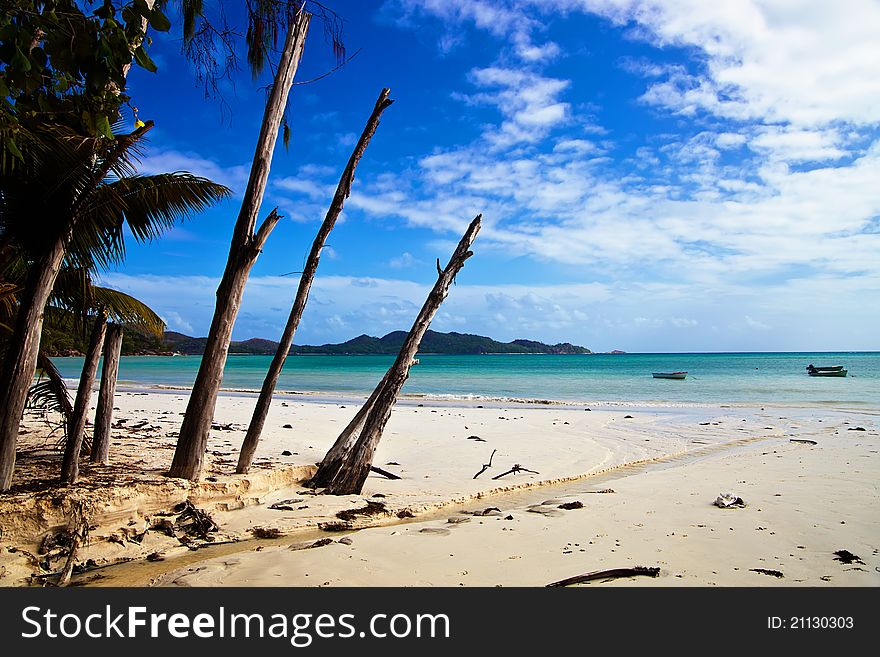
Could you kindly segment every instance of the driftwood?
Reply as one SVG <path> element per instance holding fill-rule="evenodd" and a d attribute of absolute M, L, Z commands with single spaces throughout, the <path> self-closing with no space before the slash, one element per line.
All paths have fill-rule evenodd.
<path fill-rule="evenodd" d="M 359 516 L 368 516 L 387 515 L 388 511 L 384 502 L 377 502 L 366 500 L 364 507 L 340 511 L 335 514 L 340 520 L 349 521 L 355 520 Z"/>
<path fill-rule="evenodd" d="M 539 474 L 538 472 L 523 467 L 519 464 L 514 464 L 514 466 L 509 470 L 492 478 L 494 480 L 499 479 L 509 474 L 523 472 L 527 472 L 535 474 Z"/>
<path fill-rule="evenodd" d="M 273 539 L 281 537 L 285 535 L 277 528 L 255 527 L 250 530 L 254 537 L 260 539 Z"/>
<path fill-rule="evenodd" d="M 82 503 L 75 503 L 72 509 L 72 516 L 70 526 L 71 541 L 68 556 L 64 566 L 60 573 L 57 586 L 62 587 L 66 587 L 69 583 L 72 576 L 77 554 L 81 544 L 87 540 L 89 532 L 89 522 Z"/>
<path fill-rule="evenodd" d="M 406 380 L 422 339 L 438 309 L 446 297 L 455 277 L 473 253 L 469 250 L 480 229 L 482 215 L 477 215 L 468 227 L 445 268 L 441 272 L 432 290 L 428 296 L 403 344 L 395 362 L 385 375 L 364 406 L 346 428 L 323 460 L 311 483 L 312 487 L 325 487 L 324 493 L 340 495 L 360 493 L 369 473 L 375 451 L 400 391 Z"/>
<path fill-rule="evenodd" d="M 180 514 L 174 524 L 174 528 L 181 530 L 188 536 L 195 536 L 204 540 L 211 540 L 210 534 L 220 529 L 211 516 L 206 512 L 196 507 L 188 500 L 177 505 L 174 510 Z"/>
<path fill-rule="evenodd" d="M 107 327 L 100 389 L 96 412 L 94 432 L 90 460 L 94 463 L 108 464 L 114 398 L 118 374 L 123 334 L 123 327 L 118 324 L 111 324 Z"/>
<path fill-rule="evenodd" d="M 864 565 L 864 563 L 861 558 L 847 550 L 843 549 L 834 552 L 835 556 L 835 560 L 841 561 L 844 564 L 848 565 L 854 563 L 858 563 Z"/>
<path fill-rule="evenodd" d="M 819 444 L 815 441 L 807 439 L 790 439 L 790 442 L 799 443 L 801 443 L 813 445 Z"/>
<path fill-rule="evenodd" d="M 488 463 L 482 465 L 482 469 L 474 475 L 473 479 L 475 479 L 484 472 L 492 466 L 492 462 L 494 455 L 498 450 L 493 450 Z"/>
<path fill-rule="evenodd" d="M 85 431 L 86 416 L 96 376 L 99 361 L 106 333 L 106 316 L 102 311 L 96 318 L 93 325 L 74 404 L 74 408 L 71 418 L 62 466 L 61 481 L 68 484 L 74 484 L 78 478 L 80 454 L 82 450 Z"/>
<path fill-rule="evenodd" d="M 242 445 L 236 470 L 237 474 L 246 474 L 251 466 L 265 422 L 276 386 L 307 302 L 311 286 L 317 270 L 322 249 L 342 210 L 346 199 L 350 196 L 355 170 L 379 124 L 381 113 L 394 102 L 389 97 L 390 90 L 385 88 L 381 92 L 358 142 L 346 165 L 325 218 L 315 238 L 299 282 L 294 303 L 275 354 L 264 381 L 252 418 Z"/>
<path fill-rule="evenodd" d="M 746 502 L 740 497 L 736 496 L 731 493 L 721 493 L 713 503 L 716 506 L 723 509 L 738 508 L 743 508 L 746 506 Z"/>
<path fill-rule="evenodd" d="M 599 579 L 604 579 L 619 578 L 637 576 L 645 576 L 656 577 L 661 570 L 657 567 L 649 567 L 638 566 L 630 568 L 623 568 L 595 571 L 557 581 L 546 585 L 546 587 L 562 587 Z"/>
<path fill-rule="evenodd" d="M 371 466 L 370 471 L 374 472 L 392 480 L 398 480 L 402 478 L 400 476 L 385 470 L 376 466 Z"/>
<path fill-rule="evenodd" d="M 169 476 L 196 480 L 200 474 L 233 329 L 249 274 L 269 236 L 281 217 L 276 210 L 272 211 L 256 231 L 256 221 L 267 184 L 272 156 L 292 83 L 302 55 L 311 16 L 301 6 L 290 21 L 282 53 L 265 110 L 248 182 L 234 230 L 226 267 L 217 291 L 215 310 L 198 373 L 192 389 L 179 436 Z"/>

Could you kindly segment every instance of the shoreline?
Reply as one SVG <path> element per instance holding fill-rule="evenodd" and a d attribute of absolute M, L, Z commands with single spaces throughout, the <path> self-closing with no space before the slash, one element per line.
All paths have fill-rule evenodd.
<path fill-rule="evenodd" d="M 0 585 L 24 584 L 38 559 L 39 540 L 63 527 L 65 508 L 54 508 L 47 502 L 58 495 L 86 499 L 100 507 L 90 544 L 81 557 L 98 565 L 155 554 L 166 562 L 150 568 L 175 570 L 175 557 L 192 551 L 175 538 L 151 529 L 173 505 L 188 499 L 212 514 L 221 528 L 215 541 L 239 541 L 247 536 L 250 550 L 257 527 L 294 539 L 340 523 L 336 513 L 363 507 L 367 499 L 386 504 L 376 516 L 357 516 L 344 522 L 344 533 L 364 534 L 400 531 L 399 526 L 429 528 L 428 540 L 436 540 L 437 519 L 458 517 L 460 508 L 511 504 L 510 514 L 519 519 L 522 502 L 588 486 L 604 477 L 640 481 L 663 475 L 679 479 L 708 467 L 718 482 L 703 497 L 713 499 L 727 487 L 736 488 L 720 466 L 726 461 L 755 460 L 766 449 L 804 455 L 842 440 L 839 454 L 832 448 L 814 468 L 820 469 L 852 459 L 870 458 L 872 477 L 877 478 L 877 413 L 873 411 L 803 406 L 792 408 L 723 405 L 652 407 L 635 404 L 595 405 L 586 413 L 584 404 L 498 401 L 408 398 L 396 407 L 373 463 L 404 477 L 395 482 L 371 475 L 361 496 L 314 496 L 299 484 L 360 405 L 357 400 L 303 395 L 279 395 L 273 404 L 252 474 L 244 477 L 231 474 L 252 406 L 253 395 L 225 391 L 219 399 L 205 472 L 198 486 L 164 477 L 188 394 L 180 389 L 151 390 L 118 388 L 110 469 L 85 465 L 83 484 L 68 490 L 60 486 L 46 492 L 44 505 L 26 490 L 0 497 L 0 510 L 23 526 L 31 513 L 30 540 L 18 540 L 18 558 L 4 550 L 0 564 Z M 22 473 L 53 473 L 60 455 L 49 450 L 41 421 L 28 420 L 21 458 Z M 509 468 L 515 462 L 541 474 L 517 474 L 495 481 L 489 478 Z M 477 480 L 473 476 L 496 450 L 493 468 Z M 83 583 L 100 584 L 98 569 L 78 576 Z M 868 510 L 879 500 L 874 488 L 858 506 Z M 357 585 L 394 585 L 387 573 L 366 584 L 356 579 Z M 211 577 L 187 576 L 188 585 L 213 584 Z M 238 576 L 224 571 L 222 584 L 241 584 Z M 9 546 L 14 532 L 6 520 L 3 544 Z M 791 438 L 813 440 L 819 448 L 790 443 Z M 481 538 L 456 550 L 469 559 L 467 545 L 480 544 Z M 337 546 L 340 533 L 325 533 Z M 866 536 L 878 535 L 875 521 Z M 280 511 L 270 506 L 290 500 Z M 578 520 L 600 521 L 583 513 Z M 627 512 L 640 513 L 641 502 Z M 864 431 L 848 432 L 857 423 Z M 858 454 L 850 451 L 858 438 Z M 225 554 L 241 551 L 230 546 Z"/>
<path fill-rule="evenodd" d="M 396 406 L 411 406 L 420 404 L 459 408 L 501 408 L 505 405 L 514 405 L 533 408 L 548 407 L 575 409 L 586 407 L 596 407 L 602 409 L 624 408 L 636 411 L 641 409 L 653 411 L 699 409 L 763 409 L 767 408 L 832 410 L 837 409 L 880 415 L 880 403 L 830 400 L 825 401 L 781 402 L 738 401 L 725 403 L 707 402 L 686 402 L 654 400 L 582 400 L 463 394 L 459 395 L 452 394 L 408 393 L 400 393 Z M 339 403 L 352 404 L 363 403 L 370 394 L 349 391 L 295 390 L 275 390 L 273 398 L 288 398 L 305 403 Z M 190 392 L 191 387 L 166 384 L 152 384 L 121 380 L 117 384 L 117 392 L 139 394 L 178 394 Z M 257 398 L 260 388 L 221 388 L 219 395 L 223 397 Z M 74 389 L 78 380 L 64 379 L 66 384 Z"/>

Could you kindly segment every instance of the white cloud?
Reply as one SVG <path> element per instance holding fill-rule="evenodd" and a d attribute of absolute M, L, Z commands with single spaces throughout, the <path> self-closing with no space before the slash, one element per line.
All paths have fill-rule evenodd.
<path fill-rule="evenodd" d="M 737 2 L 704 2 L 700 0 L 541 0 L 514 2 L 521 12 L 539 4 L 545 10 L 595 12 L 620 25 L 635 23 L 641 28 L 640 35 L 658 45 L 694 46 L 706 54 L 706 70 L 690 78 L 679 75 L 650 87 L 648 99 L 679 111 L 700 108 L 719 115 L 743 119 L 763 119 L 803 126 L 815 126 L 840 121 L 869 124 L 880 121 L 880 40 L 876 39 L 880 23 L 880 5 L 873 0 L 843 0 L 832 4 L 821 0 L 744 0 Z"/>
<path fill-rule="evenodd" d="M 511 0 L 501 5 L 505 18 L 489 25 L 474 18 L 500 6 L 479 0 L 436 2 L 407 1 L 407 7 L 456 23 L 468 21 L 498 37 L 530 38 L 543 30 L 538 19 L 554 14 L 579 11 L 597 13 L 619 26 L 639 27 L 630 34 L 658 46 L 695 46 L 704 64 L 691 73 L 683 66 L 626 60 L 623 67 L 652 76 L 644 98 L 664 110 L 738 119 L 686 138 L 658 134 L 655 147 L 642 147 L 622 167 L 602 158 L 608 147 L 591 151 L 591 143 L 571 134 L 548 145 L 551 128 L 575 123 L 580 116 L 561 96 L 576 82 L 542 76 L 529 69 L 497 65 L 473 70 L 470 79 L 485 90 L 466 99 L 497 105 L 504 120 L 485 134 L 499 152 L 487 152 L 479 140 L 424 157 L 404 202 L 370 208 L 370 189 L 363 190 L 360 203 L 366 211 L 392 213 L 442 233 L 457 231 L 473 212 L 485 211 L 484 245 L 515 255 L 590 267 L 607 275 L 629 275 L 651 259 L 657 271 L 681 280 L 712 282 L 732 276 L 787 276 L 798 269 L 819 270 L 828 267 L 841 274 L 877 271 L 869 252 L 876 247 L 876 217 L 880 211 L 880 192 L 871 181 L 880 171 L 880 142 L 868 147 L 880 118 L 880 40 L 880 6 L 855 0 L 842 6 L 767 0 L 717 4 L 690 0 Z"/>
<path fill-rule="evenodd" d="M 780 159 L 790 162 L 838 160 L 848 153 L 837 146 L 842 141 L 839 133 L 835 130 L 828 130 L 818 131 L 768 126 L 760 131 L 759 135 L 749 142 L 750 148 L 759 152 L 763 152 L 773 159 Z"/>
<path fill-rule="evenodd" d="M 315 200 L 320 199 L 329 201 L 334 193 L 332 187 L 318 183 L 314 179 L 303 177 L 286 177 L 278 179 L 274 179 L 271 184 L 276 188 L 284 191 L 298 193 Z"/>
<path fill-rule="evenodd" d="M 562 51 L 558 44 L 551 41 L 539 46 L 532 44 L 528 39 L 520 38 L 516 40 L 515 50 L 518 56 L 525 61 L 533 63 L 550 61 L 559 57 Z"/>
<path fill-rule="evenodd" d="M 168 330 L 181 332 L 187 334 L 191 334 L 194 329 L 192 325 L 184 319 L 176 312 L 169 310 L 163 318 L 166 324 Z"/>
<path fill-rule="evenodd" d="M 461 98 L 473 103 L 496 105 L 504 118 L 501 124 L 488 130 L 484 136 L 496 148 L 506 148 L 519 143 L 534 143 L 545 137 L 553 127 L 565 123 L 569 115 L 570 105 L 559 100 L 559 96 L 569 84 L 568 81 L 544 77 L 524 70 L 496 67 L 472 69 L 470 76 L 473 83 L 487 91 Z"/>
<path fill-rule="evenodd" d="M 760 330 L 768 330 L 770 327 L 766 324 L 754 319 L 748 315 L 744 315 L 744 319 L 749 328 Z"/>
<path fill-rule="evenodd" d="M 399 256 L 391 259 L 388 264 L 393 268 L 407 268 L 412 266 L 419 262 L 410 252 L 404 252 Z"/>
<path fill-rule="evenodd" d="M 143 174 L 154 174 L 181 171 L 185 171 L 211 180 L 229 187 L 236 196 L 241 196 L 246 186 L 250 169 L 248 165 L 241 164 L 226 166 L 192 152 L 184 152 L 173 150 L 161 150 L 149 149 L 146 156 L 139 159 L 138 171 Z"/>
<path fill-rule="evenodd" d="M 557 142 L 553 148 L 553 152 L 574 152 L 582 155 L 588 153 L 597 153 L 601 150 L 596 144 L 590 141 L 582 139 L 565 139 Z"/>
<path fill-rule="evenodd" d="M 705 55 L 705 69 L 690 74 L 680 67 L 663 67 L 651 62 L 623 61 L 628 70 L 666 79 L 650 84 L 644 99 L 686 115 L 702 110 L 730 118 L 758 119 L 801 126 L 816 126 L 842 121 L 863 125 L 880 122 L 880 39 L 880 5 L 874 0 L 844 0 L 832 3 L 822 0 L 742 0 L 735 2 L 706 2 L 702 0 L 510 0 L 501 4 L 484 0 L 397 0 L 409 15 L 433 15 L 450 24 L 469 22 L 495 36 L 512 38 L 514 42 L 528 43 L 543 30 L 539 17 L 577 12 L 598 14 L 619 26 L 636 26 L 630 33 L 659 47 L 671 45 L 695 47 Z"/>
<path fill-rule="evenodd" d="M 613 284 L 499 285 L 469 285 L 466 266 L 431 326 L 436 331 L 464 330 L 506 341 L 521 338 L 552 342 L 569 341 L 603 352 L 617 347 L 630 351 L 761 350 L 799 350 L 845 348 L 877 349 L 876 330 L 878 304 L 865 303 L 866 281 L 834 276 L 797 280 L 759 292 L 733 284 L 716 286 L 711 295 L 695 295 L 691 286 L 667 283 L 618 282 Z M 341 341 L 364 333 L 381 336 L 393 330 L 408 330 L 429 290 L 429 285 L 398 279 L 331 276 L 317 278 L 294 343 L 315 344 Z M 170 320 L 173 312 L 179 316 L 171 328 L 193 327 L 187 334 L 204 335 L 210 322 L 218 279 L 198 276 L 133 276 L 108 273 L 104 281 L 143 300 Z M 296 278 L 255 276 L 250 278 L 234 333 L 235 339 L 258 337 L 277 339 L 283 328 L 297 284 Z M 851 319 L 844 327 L 837 326 L 833 318 L 844 314 Z M 768 330 L 781 322 L 792 328 L 780 334 Z M 880 275 L 870 281 L 876 299 Z M 743 313 L 725 322 L 733 306 Z M 817 303 L 827 312 L 816 315 Z M 716 332 L 704 328 L 721 325 Z"/>

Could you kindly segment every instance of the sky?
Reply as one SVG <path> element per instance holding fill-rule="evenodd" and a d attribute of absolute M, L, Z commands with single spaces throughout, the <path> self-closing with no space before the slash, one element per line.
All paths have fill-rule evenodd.
<path fill-rule="evenodd" d="M 630 352 L 880 350 L 880 18 L 880 4 L 874 0 L 472 0 L 324 0 L 345 20 L 343 39 L 351 61 L 325 78 L 308 82 L 334 68 L 334 57 L 320 21 L 313 22 L 290 102 L 291 143 L 286 151 L 279 139 L 260 216 L 277 206 L 283 217 L 252 271 L 233 337 L 278 339 L 288 315 L 301 269 L 343 168 L 382 87 L 390 87 L 392 100 L 358 169 L 352 193 L 324 251 L 311 296 L 295 339 L 296 344 L 320 344 L 409 328 L 436 277 L 436 259 L 446 262 L 468 223 L 480 212 L 484 223 L 469 260 L 431 326 L 436 330 L 579 344 L 599 352 L 620 349 Z M 128 240 L 128 260 L 101 280 L 150 304 L 174 330 L 197 336 L 206 335 L 257 137 L 269 80 L 240 70 L 207 96 L 192 66 L 180 55 L 179 20 L 169 34 L 156 34 L 150 50 L 159 72 L 131 71 L 128 88 L 141 117 L 156 122 L 140 167 L 144 173 L 187 170 L 230 186 L 234 198 L 181 224 L 161 239 L 144 246 Z"/>

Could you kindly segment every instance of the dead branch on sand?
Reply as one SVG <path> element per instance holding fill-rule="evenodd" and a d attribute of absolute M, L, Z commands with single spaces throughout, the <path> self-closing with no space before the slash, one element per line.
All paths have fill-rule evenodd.
<path fill-rule="evenodd" d="M 493 450 L 488 463 L 482 465 L 482 469 L 474 475 L 473 479 L 475 479 L 484 472 L 492 466 L 492 460 L 497 450 Z"/>
<path fill-rule="evenodd" d="M 645 576 L 656 577 L 659 573 L 659 567 L 649 567 L 638 566 L 630 568 L 621 568 L 595 571 L 557 581 L 546 585 L 546 587 L 565 587 L 571 585 L 599 579 L 607 579 L 638 576 Z"/>

